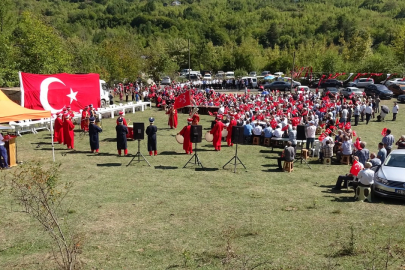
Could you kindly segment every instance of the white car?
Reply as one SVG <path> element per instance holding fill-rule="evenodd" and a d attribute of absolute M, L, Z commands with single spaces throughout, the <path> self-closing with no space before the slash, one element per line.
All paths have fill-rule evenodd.
<path fill-rule="evenodd" d="M 362 96 L 363 92 L 363 91 L 356 87 L 347 87 L 340 91 L 340 93 L 344 95 L 343 96 L 347 98 L 351 95 L 353 94 L 354 95 L 358 95 Z"/>
<path fill-rule="evenodd" d="M 396 198 L 405 199 L 405 149 L 392 150 L 392 151 L 387 157 L 384 163 L 381 167 L 377 169 L 374 180 L 374 194 L 383 197 L 389 197 Z"/>
<path fill-rule="evenodd" d="M 203 79 L 206 80 L 212 80 L 212 78 L 211 74 L 208 73 L 204 75 Z"/>
<path fill-rule="evenodd" d="M 403 78 L 396 78 L 389 80 L 390 81 L 384 83 L 384 85 L 388 87 L 389 86 L 393 84 L 405 84 L 405 82 Z"/>
<path fill-rule="evenodd" d="M 371 84 L 374 84 L 374 79 L 370 78 L 359 78 L 354 81 L 349 83 L 348 86 L 353 87 L 363 88 Z"/>
<path fill-rule="evenodd" d="M 170 77 L 167 76 L 163 77 L 163 78 L 161 82 L 162 85 L 170 85 L 171 83 L 171 81 Z"/>

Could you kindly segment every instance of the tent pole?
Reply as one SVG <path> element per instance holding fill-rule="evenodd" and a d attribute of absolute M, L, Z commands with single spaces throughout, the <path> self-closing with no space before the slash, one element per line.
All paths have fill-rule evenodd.
<path fill-rule="evenodd" d="M 50 126 L 51 138 L 52 148 L 53 162 L 55 162 L 55 156 L 54 141 L 53 127 L 52 122 L 52 114 L 50 117 Z"/>

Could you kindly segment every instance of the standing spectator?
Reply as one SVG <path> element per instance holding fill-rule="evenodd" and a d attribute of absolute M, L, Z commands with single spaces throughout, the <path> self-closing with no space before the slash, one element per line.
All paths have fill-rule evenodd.
<path fill-rule="evenodd" d="M 379 105 L 381 100 L 378 95 L 375 99 L 375 106 L 374 108 L 376 113 L 379 113 L 380 112 L 379 108 L 381 107 Z"/>
<path fill-rule="evenodd" d="M 370 120 L 371 116 L 373 112 L 372 106 L 371 101 L 365 109 L 366 119 L 366 124 L 368 124 Z"/>
<path fill-rule="evenodd" d="M 360 145 L 361 149 L 358 149 L 354 155 L 358 157 L 358 161 L 364 165 L 368 161 L 370 156 L 369 154 L 369 150 L 364 147 L 366 147 L 366 143 L 365 142 L 361 142 Z"/>
<path fill-rule="evenodd" d="M 6 139 L 3 137 L 1 133 L 0 134 L 0 155 L 3 159 L 3 161 L 2 162 L 0 158 L 0 167 L 3 169 L 10 169 L 9 165 L 8 164 L 8 160 L 7 149 L 5 147 L 5 143 Z"/>
<path fill-rule="evenodd" d="M 305 131 L 306 139 L 306 149 L 308 149 L 313 148 L 314 141 L 315 139 L 316 127 L 315 127 L 313 122 L 311 121 L 310 121 L 308 126 L 307 126 Z"/>
<path fill-rule="evenodd" d="M 398 141 L 397 140 L 396 144 L 398 147 L 398 149 L 405 149 L 405 135 L 402 135 Z"/>
<path fill-rule="evenodd" d="M 387 150 L 387 155 L 389 155 L 391 151 L 392 146 L 394 142 L 394 137 L 395 136 L 391 135 L 391 130 L 389 129 L 387 129 L 386 134 L 383 138 L 382 141 L 386 150 Z"/>
<path fill-rule="evenodd" d="M 357 126 L 359 121 L 360 113 L 360 107 L 358 103 L 357 102 L 354 108 L 354 116 L 355 122 L 354 126 Z"/>
<path fill-rule="evenodd" d="M 381 161 L 381 163 L 385 163 L 384 162 L 386 158 L 387 154 L 386 148 L 385 150 L 384 145 L 381 141 L 378 145 L 378 148 L 379 150 L 377 154 L 377 159 L 378 157 Z"/>
<path fill-rule="evenodd" d="M 396 116 L 399 110 L 399 105 L 398 107 L 397 102 L 394 102 L 394 105 L 392 110 L 393 116 L 393 117 L 392 121 L 396 121 Z"/>

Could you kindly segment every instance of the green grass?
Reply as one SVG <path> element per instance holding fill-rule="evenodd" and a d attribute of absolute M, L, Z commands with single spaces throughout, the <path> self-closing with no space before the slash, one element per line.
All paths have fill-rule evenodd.
<path fill-rule="evenodd" d="M 104 119 L 100 142 L 100 156 L 89 153 L 88 137 L 76 133 L 75 142 L 76 153 L 56 144 L 56 161 L 61 163 L 61 179 L 74 181 L 73 190 L 66 199 L 67 209 L 66 218 L 76 226 L 75 231 L 85 234 L 81 259 L 85 269 L 250 269 L 262 263 L 257 269 L 371 269 L 374 263 L 377 269 L 385 269 L 386 246 L 391 243 L 393 257 L 389 257 L 387 269 L 403 269 L 405 253 L 405 215 L 402 201 L 376 199 L 374 203 L 353 202 L 353 191 L 337 193 L 330 191 L 338 175 L 347 173 L 350 166 L 342 165 L 326 166 L 310 160 L 312 170 L 301 164 L 296 165 L 292 174 L 276 171 L 278 151 L 261 146 L 239 146 L 239 156 L 248 169 L 238 168 L 234 174 L 231 165 L 223 171 L 222 167 L 234 154 L 234 148 L 223 146 L 221 152 L 215 152 L 211 144 L 204 142 L 199 145 L 199 156 L 204 166 L 211 170 L 199 171 L 192 167 L 181 169 L 191 156 L 183 154 L 182 146 L 176 143 L 174 136 L 186 122 L 187 115 L 179 114 L 179 127 L 175 130 L 168 129 L 166 116 L 163 111 L 149 110 L 126 116 L 132 121 L 147 123 L 148 117 L 155 117 L 158 130 L 158 156 L 149 158 L 145 141 L 141 141 L 141 151 L 152 165 L 134 163 L 126 167 L 131 157 L 116 157 L 116 143 L 111 141 L 115 136 L 115 119 Z M 7 191 L 0 193 L 0 269 L 53 269 L 48 238 L 35 221 L 22 213 Z M 53 162 L 49 134 L 41 131 L 38 135 L 28 134 L 18 138 L 18 160 L 25 162 L 36 160 L 45 163 Z M 377 151 L 377 144 L 381 139 L 380 131 L 385 127 L 391 128 L 396 139 L 405 132 L 404 107 L 401 103 L 397 122 L 361 124 L 354 129 L 368 145 L 369 151 Z M 129 154 L 136 154 L 137 142 L 128 142 Z M 202 116 L 203 129 L 210 126 L 211 116 Z M 393 102 L 384 102 L 391 107 Z"/>

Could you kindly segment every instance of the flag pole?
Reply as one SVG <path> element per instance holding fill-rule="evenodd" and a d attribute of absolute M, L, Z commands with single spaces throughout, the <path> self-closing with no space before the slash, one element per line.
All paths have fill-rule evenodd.
<path fill-rule="evenodd" d="M 52 115 L 51 113 L 50 120 L 50 126 L 51 138 L 52 148 L 53 162 L 55 162 L 55 155 L 54 140 L 53 128 L 52 121 Z"/>

